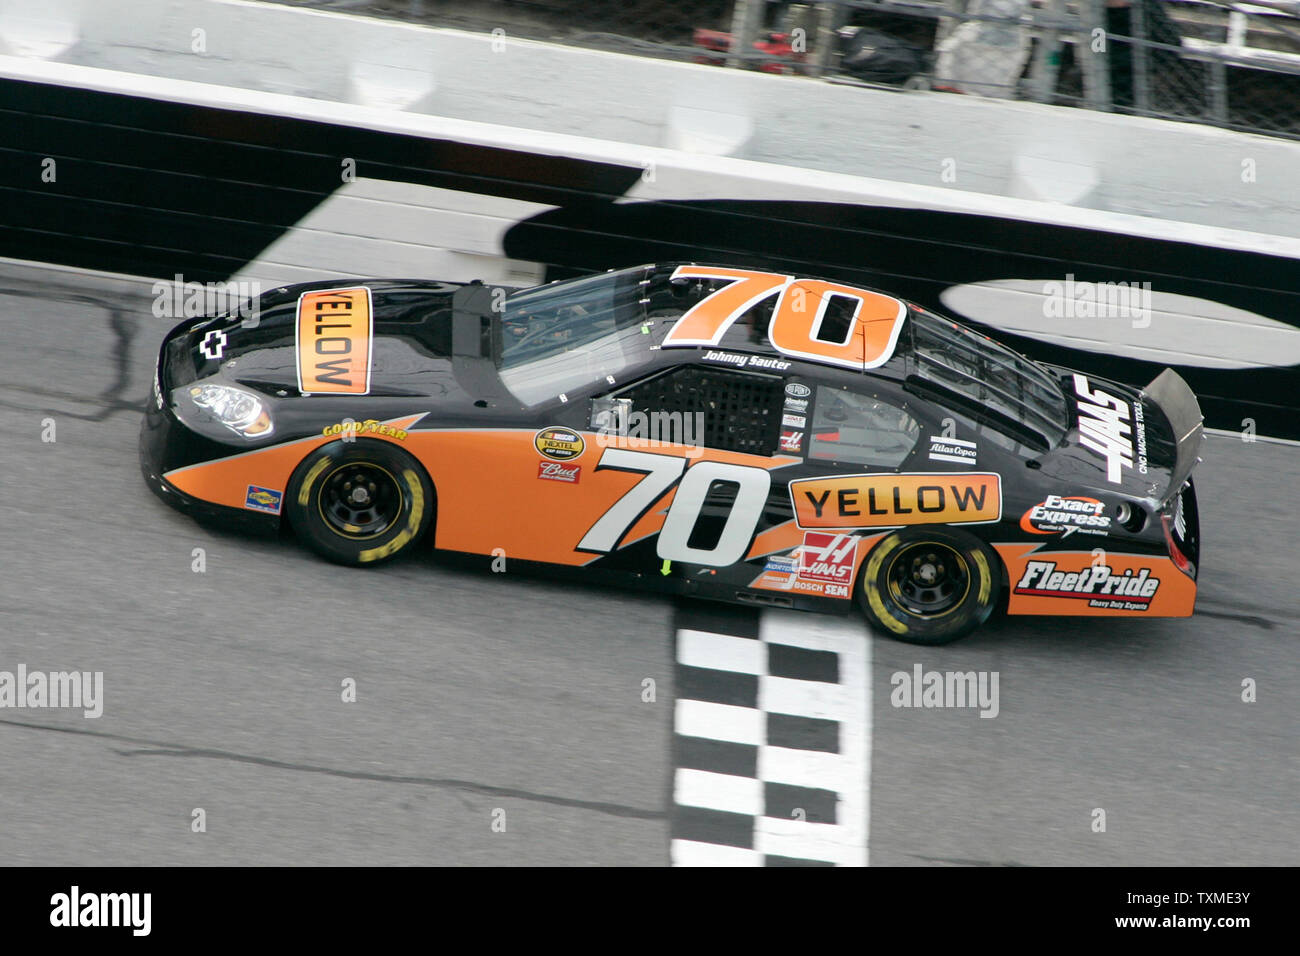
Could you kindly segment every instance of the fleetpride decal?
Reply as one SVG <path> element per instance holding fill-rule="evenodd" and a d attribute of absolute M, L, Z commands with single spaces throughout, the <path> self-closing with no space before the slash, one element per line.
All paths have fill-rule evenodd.
<path fill-rule="evenodd" d="M 299 390 L 305 393 L 365 395 L 369 393 L 373 334 L 373 318 L 370 290 L 364 287 L 304 292 L 299 298 L 295 339 Z"/>
<path fill-rule="evenodd" d="M 871 474 L 809 478 L 790 481 L 789 488 L 797 525 L 801 528 L 859 528 L 942 523 L 949 524 L 994 522 L 1001 519 L 1000 475 L 992 473 L 963 474 Z"/>

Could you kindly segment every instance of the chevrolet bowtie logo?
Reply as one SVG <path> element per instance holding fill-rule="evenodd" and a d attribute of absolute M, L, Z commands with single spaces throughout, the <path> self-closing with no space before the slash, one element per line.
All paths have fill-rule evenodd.
<path fill-rule="evenodd" d="M 200 350 L 203 355 L 210 360 L 220 360 L 227 342 L 227 337 L 223 330 L 212 330 L 207 333 L 201 343 Z"/>

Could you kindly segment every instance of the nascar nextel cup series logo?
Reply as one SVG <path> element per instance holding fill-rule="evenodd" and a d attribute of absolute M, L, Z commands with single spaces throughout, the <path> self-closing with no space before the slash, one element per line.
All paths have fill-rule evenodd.
<path fill-rule="evenodd" d="M 1015 587 L 1015 593 L 1034 596 L 1089 599 L 1089 606 L 1119 610 L 1146 610 L 1159 588 L 1160 580 L 1143 567 L 1135 574 L 1130 568 L 1119 574 L 1105 564 L 1092 565 L 1077 572 L 1060 572 L 1055 562 L 1046 560 L 1032 560 L 1027 563 L 1024 573 Z"/>
<path fill-rule="evenodd" d="M 1050 494 L 1044 501 L 1034 505 L 1023 516 L 1019 525 L 1024 531 L 1034 534 L 1061 534 L 1065 538 L 1077 531 L 1093 534 L 1107 534 L 1112 520 L 1104 514 L 1104 504 L 1097 499 L 1085 497 L 1064 497 Z"/>
<path fill-rule="evenodd" d="M 558 427 L 550 427 L 537 432 L 535 436 L 535 446 L 538 452 L 548 458 L 558 461 L 567 461 L 581 456 L 585 450 L 585 442 L 581 435 L 572 430 Z"/>

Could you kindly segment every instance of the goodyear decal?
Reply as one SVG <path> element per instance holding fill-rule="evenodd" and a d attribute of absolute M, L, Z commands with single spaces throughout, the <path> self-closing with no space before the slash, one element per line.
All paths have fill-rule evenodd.
<path fill-rule="evenodd" d="M 790 481 L 789 490 L 798 526 L 805 529 L 890 527 L 919 524 L 951 524 L 996 522 L 1001 518 L 1000 475 L 993 473 L 920 474 L 886 474 L 819 477 Z"/>
<path fill-rule="evenodd" d="M 570 429 L 555 427 L 548 427 L 536 433 L 534 441 L 537 451 L 546 457 L 558 461 L 568 461 L 579 457 L 585 452 L 585 441 L 579 433 Z"/>
<path fill-rule="evenodd" d="M 311 291 L 301 294 L 298 303 L 295 343 L 299 389 L 304 393 L 364 395 L 369 393 L 373 339 L 373 317 L 370 290 L 365 287 Z"/>
<path fill-rule="evenodd" d="M 366 435 L 377 435 L 404 441 L 408 435 L 406 430 L 372 419 L 359 422 L 355 421 L 346 421 L 327 426 L 322 431 L 322 435 L 326 437 Z"/>

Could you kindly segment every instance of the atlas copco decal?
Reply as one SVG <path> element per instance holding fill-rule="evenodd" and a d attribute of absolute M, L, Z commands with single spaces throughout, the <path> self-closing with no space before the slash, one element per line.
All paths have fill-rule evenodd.
<path fill-rule="evenodd" d="M 1091 389 L 1087 376 L 1075 373 L 1073 377 L 1075 391 L 1079 398 L 1077 402 L 1080 443 L 1101 455 L 1106 460 L 1108 481 L 1117 484 L 1121 483 L 1122 468 L 1132 469 L 1134 457 L 1133 433 L 1128 402 L 1101 389 Z"/>
<path fill-rule="evenodd" d="M 1034 505 L 1023 515 L 1020 524 L 1022 530 L 1032 534 L 1060 534 L 1065 538 L 1077 531 L 1092 534 L 1108 534 L 1111 523 L 1110 517 L 1104 514 L 1105 506 L 1100 500 L 1087 497 L 1064 497 L 1050 494 L 1044 501 Z"/>
<path fill-rule="evenodd" d="M 1091 607 L 1127 610 L 1146 610 L 1159 589 L 1160 579 L 1150 574 L 1149 569 L 1141 568 L 1135 573 L 1131 568 L 1118 575 L 1109 565 L 1097 564 L 1072 573 L 1059 571 L 1055 562 L 1048 560 L 1032 560 L 1027 563 L 1023 574 L 1014 589 L 1016 594 L 1044 597 L 1077 598 L 1088 599 Z"/>

